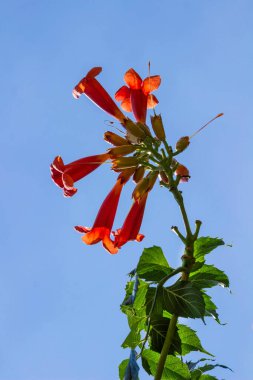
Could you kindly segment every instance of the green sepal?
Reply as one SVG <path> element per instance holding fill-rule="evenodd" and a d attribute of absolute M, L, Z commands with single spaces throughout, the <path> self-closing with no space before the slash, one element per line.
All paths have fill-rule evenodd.
<path fill-rule="evenodd" d="M 163 308 L 169 312 L 176 315 L 187 318 L 203 318 L 205 314 L 205 305 L 204 301 L 203 296 L 200 290 L 194 286 L 191 282 L 185 281 L 179 281 L 173 285 L 169 287 L 162 287 L 163 295 Z"/>
<path fill-rule="evenodd" d="M 201 262 L 205 261 L 205 255 L 210 253 L 212 251 L 219 246 L 223 245 L 225 244 L 223 240 L 218 238 L 204 237 L 199 237 L 194 243 L 194 256 L 196 260 L 197 261 Z"/>
<path fill-rule="evenodd" d="M 148 281 L 158 282 L 162 279 L 167 275 L 172 272 L 173 268 L 170 267 L 165 257 L 161 248 L 157 246 L 154 246 L 149 248 L 145 248 L 139 260 L 136 271 L 139 277 Z"/>

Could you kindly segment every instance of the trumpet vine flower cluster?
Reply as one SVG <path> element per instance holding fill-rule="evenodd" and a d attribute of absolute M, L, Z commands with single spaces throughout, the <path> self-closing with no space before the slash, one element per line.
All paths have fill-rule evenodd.
<path fill-rule="evenodd" d="M 87 245 L 95 244 L 101 241 L 104 247 L 109 253 L 114 254 L 127 242 L 133 240 L 140 242 L 145 236 L 139 233 L 148 196 L 159 177 L 160 184 L 170 188 L 175 179 L 176 183 L 189 181 L 189 171 L 185 166 L 178 163 L 174 156 L 184 150 L 189 144 L 189 137 L 183 137 L 177 143 L 175 153 L 167 143 L 161 115 L 154 114 L 151 118 L 151 125 L 154 133 L 153 137 L 150 127 L 146 124 L 147 109 L 155 107 L 158 103 L 158 99 L 151 93 L 159 88 L 161 81 L 160 75 L 149 76 L 143 80 L 134 69 L 130 69 L 125 73 L 124 78 L 126 85 L 122 86 L 115 94 L 115 100 L 121 102 L 122 110 L 133 113 L 134 120 L 124 114 L 97 79 L 103 68 L 94 66 L 87 74 L 73 89 L 73 95 L 77 100 L 83 93 L 104 111 L 115 118 L 125 130 L 121 135 L 110 131 L 104 132 L 104 140 L 113 146 L 103 153 L 79 159 L 65 165 L 61 156 L 57 156 L 50 166 L 52 178 L 56 185 L 63 189 L 64 197 L 71 197 L 78 191 L 74 184 L 92 172 L 105 162 L 110 162 L 112 170 L 118 174 L 115 184 L 102 203 L 92 227 L 76 226 L 75 229 L 83 234 L 82 239 Z M 124 186 L 131 178 L 136 183 L 132 194 L 133 202 L 129 212 L 121 228 L 112 229 L 121 193 Z M 160 148 L 162 143 L 165 148 Z"/>
<path fill-rule="evenodd" d="M 53 160 L 50 167 L 52 179 L 56 185 L 62 189 L 65 197 L 72 197 L 77 193 L 76 183 L 105 163 L 111 163 L 111 170 L 117 174 L 116 182 L 101 204 L 92 227 L 75 226 L 76 230 L 82 234 L 82 241 L 89 246 L 101 242 L 106 250 L 111 254 L 115 254 L 129 241 L 141 242 L 144 236 L 140 231 L 149 194 L 157 182 L 170 191 L 179 207 L 186 233 L 181 233 L 177 226 L 171 227 L 184 245 L 181 265 L 177 268 L 170 267 L 161 248 L 156 246 L 144 250 L 135 269 L 128 274 L 130 278 L 126 286 L 126 293 L 121 309 L 128 319 L 130 331 L 121 347 L 131 349 L 130 358 L 122 361 L 119 367 L 120 380 L 139 380 L 137 359 L 141 358 L 143 367 L 149 375 L 154 375 L 154 380 L 178 378 L 184 380 L 218 379 L 204 373 L 217 367 L 229 368 L 218 364 L 200 364 L 210 359 L 202 358 L 196 362 L 188 361 L 183 362 L 182 357 L 192 351 L 198 351 L 208 355 L 212 355 L 203 348 L 194 330 L 178 322 L 178 317 L 203 319 L 210 316 L 220 323 L 216 305 L 211 301 L 211 297 L 206 293 L 206 289 L 218 285 L 229 286 L 229 280 L 225 273 L 212 265 L 205 264 L 205 255 L 224 243 L 222 239 L 199 236 L 201 221 L 196 219 L 194 231 L 188 218 L 182 193 L 179 189 L 180 183 L 188 182 L 190 177 L 188 168 L 178 161 L 177 157 L 188 147 L 193 136 L 223 114 L 219 114 L 190 136 L 183 136 L 176 143 L 174 148 L 167 141 L 162 116 L 154 111 L 159 100 L 152 93 L 160 87 L 161 79 L 159 75 L 149 76 L 143 80 L 132 67 L 124 75 L 125 84 L 116 91 L 114 100 L 96 78 L 103 69 L 94 66 L 87 74 L 73 89 L 73 96 L 78 99 L 83 93 L 104 111 L 117 120 L 123 132 L 105 131 L 103 138 L 110 146 L 105 152 L 81 158 L 66 165 L 60 155 Z M 134 183 L 131 207 L 120 228 L 115 228 L 114 223 L 122 190 L 131 179 Z M 177 275 L 181 275 L 172 286 L 164 286 L 167 281 Z M 149 124 L 146 120 L 148 108 L 153 110 Z M 115 101 L 121 104 L 122 111 Z"/>

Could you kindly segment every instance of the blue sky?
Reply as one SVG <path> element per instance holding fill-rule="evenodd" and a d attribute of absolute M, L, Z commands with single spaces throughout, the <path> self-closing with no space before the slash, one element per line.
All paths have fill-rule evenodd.
<path fill-rule="evenodd" d="M 112 95 L 122 84 L 124 71 L 133 66 L 144 78 L 147 74 L 147 62 L 151 60 L 151 73 L 162 75 L 162 85 L 156 94 L 160 101 L 158 109 L 163 116 L 169 141 L 173 144 L 179 137 L 190 134 L 220 111 L 226 115 L 211 125 L 194 139 L 180 160 L 190 169 L 191 181 L 182 185 L 190 220 L 203 220 L 202 235 L 220 236 L 234 248 L 221 248 L 208 259 L 230 275 L 232 294 L 222 288 L 212 293 L 220 308 L 221 320 L 228 323 L 223 328 L 210 320 L 206 328 L 200 322 L 194 323 L 206 349 L 216 354 L 218 362 L 234 367 L 234 374 L 216 370 L 217 377 L 235 380 L 252 380 L 253 367 L 252 242 L 252 143 L 253 139 L 252 118 L 253 59 L 252 36 L 253 5 L 251 1 L 241 0 L 163 0 L 155 2 L 148 0 L 112 1 L 47 1 L 11 0 L 1 4 L 0 21 L 1 57 L 1 127 L 0 170 L 2 182 L 0 204 L 1 217 L 0 296 L 0 380 L 117 380 L 117 365 L 130 354 L 119 347 L 128 331 L 127 322 L 119 309 L 128 272 L 135 267 L 142 249 L 156 244 L 162 246 L 171 265 L 178 265 L 182 248 L 175 235 L 170 232 L 170 225 L 181 225 L 179 211 L 168 193 L 157 186 L 150 196 L 142 228 L 146 237 L 141 244 L 128 243 L 117 256 L 110 256 L 98 245 L 86 247 L 73 229 L 75 224 L 92 225 L 101 202 L 115 181 L 115 175 L 105 165 L 79 183 L 77 196 L 66 200 L 50 180 L 49 165 L 55 156 L 61 154 L 66 163 L 84 156 L 103 152 L 107 147 L 101 136 L 108 128 L 106 120 L 111 119 L 83 97 L 77 102 L 71 95 L 72 88 L 92 66 L 103 66 L 101 81 Z M 130 197 L 132 186 L 128 185 L 123 193 L 115 225 L 120 225 L 131 204 Z M 141 380 L 149 378 L 141 373 Z"/>

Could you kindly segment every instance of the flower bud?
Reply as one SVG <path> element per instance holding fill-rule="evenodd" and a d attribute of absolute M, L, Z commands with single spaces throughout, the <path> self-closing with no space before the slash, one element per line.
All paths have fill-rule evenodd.
<path fill-rule="evenodd" d="M 189 178 L 190 178 L 189 171 L 184 165 L 180 164 L 179 164 L 176 169 L 175 173 L 176 175 L 181 177 L 180 180 L 180 182 L 188 182 Z"/>
<path fill-rule="evenodd" d="M 165 183 L 168 184 L 169 184 L 169 180 L 165 172 L 164 171 L 160 171 L 159 174 L 160 180 Z"/>
<path fill-rule="evenodd" d="M 135 157 L 120 157 L 115 159 L 114 159 L 112 163 L 112 169 L 116 171 L 118 171 L 122 169 L 133 168 L 138 166 L 138 159 Z"/>
<path fill-rule="evenodd" d="M 123 156 L 127 155 L 133 152 L 137 149 L 138 146 L 136 145 L 122 145 L 120 146 L 116 146 L 118 147 L 111 148 L 107 150 L 110 155 L 111 158 Z"/>
<path fill-rule="evenodd" d="M 167 138 L 166 137 L 164 129 L 161 115 L 153 115 L 155 116 L 151 116 L 151 122 L 153 130 L 156 136 L 159 140 L 163 141 Z"/>
<path fill-rule="evenodd" d="M 149 182 L 148 191 L 151 191 L 154 186 L 159 174 L 158 172 L 154 172 L 154 173 L 149 174 L 148 177 Z"/>
<path fill-rule="evenodd" d="M 134 190 L 133 189 L 132 197 L 136 200 L 142 198 L 143 195 L 148 191 L 149 187 L 149 178 L 147 177 L 143 178 L 137 183 L 137 184 Z"/>
<path fill-rule="evenodd" d="M 135 123 L 137 124 L 139 128 L 143 130 L 146 136 L 148 136 L 152 137 L 150 130 L 146 124 L 139 122 Z"/>
<path fill-rule="evenodd" d="M 134 173 L 135 172 L 135 168 L 128 168 L 130 169 L 126 169 L 122 171 L 121 172 L 118 177 L 119 178 L 120 178 L 122 183 L 126 183 Z"/>
<path fill-rule="evenodd" d="M 135 171 L 134 176 L 133 174 L 133 179 L 135 183 L 138 183 L 143 177 L 145 172 L 145 168 L 143 166 L 139 166 Z"/>
<path fill-rule="evenodd" d="M 189 145 L 190 144 L 190 140 L 189 136 L 185 136 L 183 137 L 182 137 L 177 141 L 176 146 L 176 150 L 181 152 L 185 150 Z"/>
<path fill-rule="evenodd" d="M 158 172 L 156 172 L 150 174 L 144 178 L 141 179 L 137 184 L 132 194 L 132 197 L 136 200 L 137 200 L 143 197 L 147 192 L 151 191 L 156 181 L 158 176 Z"/>
<path fill-rule="evenodd" d="M 128 143 L 128 141 L 124 138 L 110 131 L 108 131 L 104 133 L 104 140 L 116 146 L 127 145 Z"/>
<path fill-rule="evenodd" d="M 124 120 L 123 124 L 126 129 L 129 133 L 135 137 L 140 138 L 138 139 L 144 140 L 146 136 L 145 132 L 143 130 L 138 124 L 139 123 L 135 123 L 130 119 L 128 118 Z"/>

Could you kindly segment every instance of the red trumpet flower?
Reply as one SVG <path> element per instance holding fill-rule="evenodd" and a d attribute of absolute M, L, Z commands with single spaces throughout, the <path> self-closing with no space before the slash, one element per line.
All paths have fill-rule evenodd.
<path fill-rule="evenodd" d="M 125 119 L 124 115 L 115 103 L 111 97 L 103 87 L 97 80 L 95 77 L 102 71 L 102 67 L 93 67 L 87 74 L 75 87 L 72 92 L 73 96 L 77 99 L 83 94 L 84 94 L 98 106 L 103 110 L 120 121 L 121 123 Z"/>
<path fill-rule="evenodd" d="M 51 175 L 52 180 L 54 181 L 56 185 L 63 189 L 64 193 L 64 196 L 69 197 L 74 195 L 78 191 L 74 186 L 74 182 L 78 181 L 89 174 L 97 168 L 111 156 L 107 153 L 86 157 L 65 165 L 61 157 L 59 156 L 56 157 L 50 167 Z"/>
<path fill-rule="evenodd" d="M 115 216 L 117 210 L 118 204 L 122 189 L 124 185 L 128 180 L 133 173 L 129 171 L 126 175 L 122 173 L 119 175 L 116 183 L 105 199 L 100 208 L 92 228 L 79 226 L 76 226 L 75 229 L 80 232 L 85 234 L 82 238 L 83 242 L 89 245 L 95 244 L 102 241 L 104 248 L 112 254 L 116 254 L 118 252 L 118 248 L 114 244 L 110 237 L 112 228 L 114 222 Z"/>
<path fill-rule="evenodd" d="M 154 108 L 158 103 L 157 99 L 154 95 L 150 94 L 159 87 L 161 82 L 161 79 L 159 75 L 151 76 L 148 77 L 143 80 L 143 82 L 141 78 L 135 70 L 131 68 L 125 73 L 124 78 L 125 82 L 130 87 L 123 86 L 116 92 L 115 97 L 116 101 L 121 101 L 121 106 L 125 111 L 133 113 L 137 121 L 145 123 L 146 119 L 147 108 Z"/>
<path fill-rule="evenodd" d="M 135 200 L 127 216 L 121 229 L 119 229 L 114 233 L 115 237 L 115 247 L 120 248 L 129 241 L 134 240 L 139 242 L 143 240 L 144 236 L 145 235 L 139 234 L 139 231 L 142 223 L 144 212 L 148 194 L 146 191 L 142 198 Z"/>

